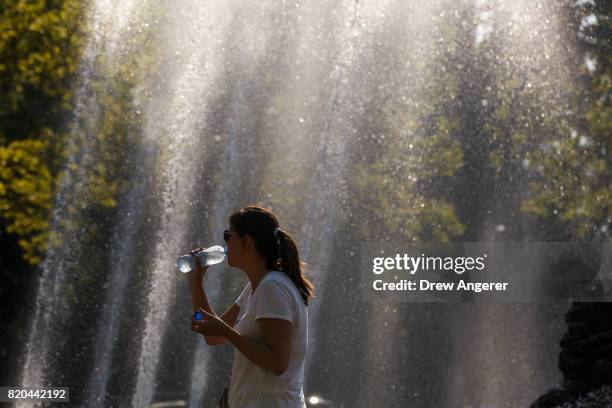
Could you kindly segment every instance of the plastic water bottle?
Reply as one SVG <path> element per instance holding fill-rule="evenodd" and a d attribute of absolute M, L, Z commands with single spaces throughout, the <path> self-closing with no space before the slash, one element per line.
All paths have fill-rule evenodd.
<path fill-rule="evenodd" d="M 178 258 L 177 262 L 177 266 L 180 271 L 184 273 L 187 273 L 195 269 L 195 256 L 199 257 L 201 267 L 217 264 L 222 262 L 227 254 L 227 250 L 218 245 L 215 245 L 198 252 L 193 255 L 184 255 Z"/>

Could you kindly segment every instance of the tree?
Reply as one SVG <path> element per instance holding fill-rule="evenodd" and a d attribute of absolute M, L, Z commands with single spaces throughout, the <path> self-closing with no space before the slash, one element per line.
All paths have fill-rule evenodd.
<path fill-rule="evenodd" d="M 579 87 L 573 91 L 572 103 L 574 111 L 568 120 L 557 124 L 555 137 L 546 139 L 531 154 L 535 176 L 530 184 L 532 196 L 523 203 L 523 208 L 527 213 L 561 226 L 567 231 L 567 236 L 582 239 L 609 237 L 612 220 L 612 161 L 609 156 L 612 149 L 612 109 L 610 101 L 612 86 L 612 59 L 610 34 L 612 30 L 612 6 L 611 2 L 583 2 L 568 11 L 572 13 L 574 32 L 578 40 L 574 42 L 579 48 L 580 68 Z"/>
<path fill-rule="evenodd" d="M 72 109 L 72 82 L 78 68 L 78 62 L 83 42 L 83 4 L 77 0 L 33 1 L 9 1 L 3 3 L 0 21 L 0 145 L 0 219 L 2 229 L 16 237 L 25 259 L 32 264 L 37 264 L 45 250 L 48 237 L 48 219 L 52 208 L 58 172 L 62 162 L 62 153 L 68 132 L 65 126 L 66 117 Z"/>

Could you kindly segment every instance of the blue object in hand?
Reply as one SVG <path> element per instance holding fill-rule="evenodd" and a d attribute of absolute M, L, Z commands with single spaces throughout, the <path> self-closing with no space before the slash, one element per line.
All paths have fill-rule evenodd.
<path fill-rule="evenodd" d="M 202 321 L 204 317 L 204 315 L 201 311 L 197 310 L 199 311 L 195 311 L 193 314 L 194 319 L 198 321 Z"/>

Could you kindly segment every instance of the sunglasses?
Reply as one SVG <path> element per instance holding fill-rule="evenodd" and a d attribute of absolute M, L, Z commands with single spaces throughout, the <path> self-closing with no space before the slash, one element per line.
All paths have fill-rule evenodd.
<path fill-rule="evenodd" d="M 231 236 L 231 235 L 238 234 L 240 233 L 234 232 L 230 232 L 229 229 L 225 229 L 223 233 L 223 237 L 225 242 L 228 242 Z"/>

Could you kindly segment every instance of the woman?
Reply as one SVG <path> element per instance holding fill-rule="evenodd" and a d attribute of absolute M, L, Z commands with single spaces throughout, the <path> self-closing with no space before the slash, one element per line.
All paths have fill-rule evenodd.
<path fill-rule="evenodd" d="M 192 330 L 201 333 L 208 345 L 218 345 L 230 342 L 235 348 L 229 393 L 229 408 L 282 407 L 305 407 L 303 389 L 305 356 L 308 342 L 308 299 L 313 296 L 313 285 L 304 275 L 297 248 L 291 236 L 281 229 L 274 214 L 265 208 L 250 206 L 233 213 L 229 220 L 230 228 L 224 231 L 229 265 L 241 269 L 246 275 L 248 282 L 235 302 L 221 317 L 217 316 L 208 301 L 201 282 L 208 267 L 196 266 L 196 270 L 188 275 L 194 310 L 201 309 L 205 314 L 204 322 L 192 319 Z"/>

